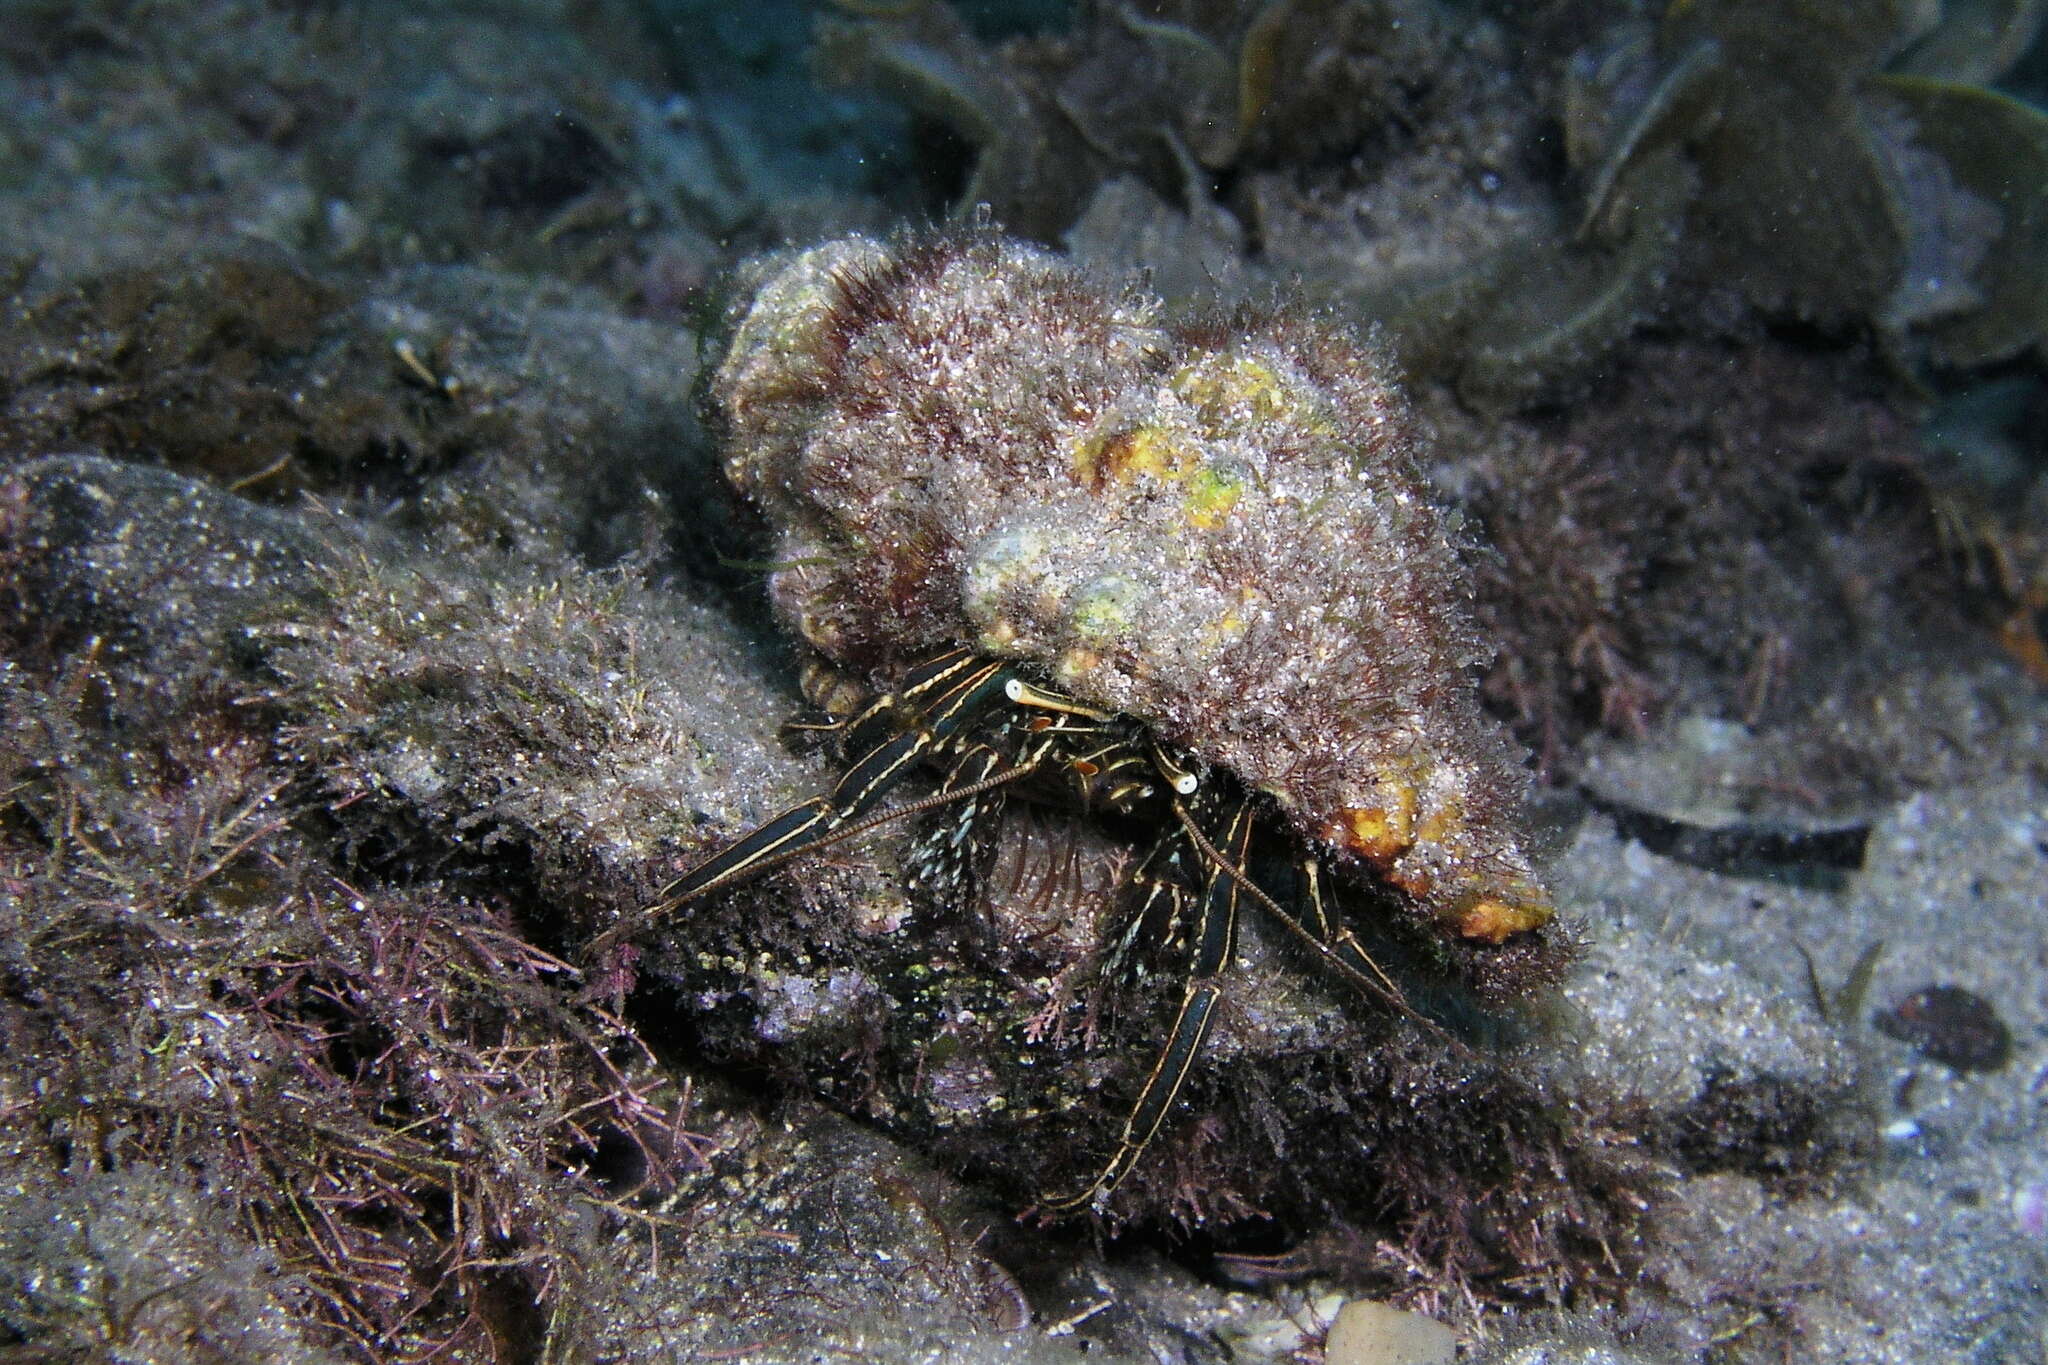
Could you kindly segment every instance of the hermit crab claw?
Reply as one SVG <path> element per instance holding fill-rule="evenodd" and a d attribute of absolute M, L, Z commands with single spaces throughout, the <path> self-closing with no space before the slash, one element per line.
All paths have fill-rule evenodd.
<path fill-rule="evenodd" d="M 1372 343 L 1301 310 L 1171 322 L 1158 299 L 1100 283 L 1055 254 L 977 228 L 886 241 L 855 235 L 752 264 L 730 309 L 707 387 L 731 479 L 774 527 L 772 600 L 786 624 L 829 662 L 870 686 L 830 728 L 846 768 L 833 790 L 796 805 L 688 871 L 667 890 L 664 913 L 907 812 L 944 811 L 908 855 L 911 886 L 940 908 L 969 915 L 1009 803 L 1027 801 L 1112 825 L 1138 848 L 1092 965 L 1105 990 L 1132 976 L 1135 959 L 1172 963 L 1171 1019 L 1093 1178 L 1041 1205 L 1054 1214 L 1101 1205 L 1139 1164 L 1180 1097 L 1228 1000 L 1240 912 L 1254 906 L 1329 970 L 1384 1007 L 1407 1006 L 1325 886 L 1327 869 L 1394 887 L 1446 962 L 1490 961 L 1495 991 L 1545 976 L 1553 911 L 1523 845 L 1521 757 L 1481 710 L 1470 671 L 1488 652 L 1467 617 L 1457 532 L 1418 474 L 1419 432 Z M 1278 898 L 1252 876 L 1281 850 L 1307 892 Z M 884 799 L 917 772 L 937 780 L 934 793 L 891 809 Z"/>

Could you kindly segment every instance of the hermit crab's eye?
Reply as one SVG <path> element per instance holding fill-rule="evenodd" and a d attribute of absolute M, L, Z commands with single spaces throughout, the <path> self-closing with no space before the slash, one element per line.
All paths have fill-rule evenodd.
<path fill-rule="evenodd" d="M 1074 716 L 1086 721 L 1106 722 L 1112 719 L 1112 713 L 1098 708 L 1085 705 L 1064 694 L 1035 686 L 1019 678 L 1012 677 L 1004 684 L 1005 695 L 1012 703 L 1053 713 Z"/>
<path fill-rule="evenodd" d="M 1183 796 L 1192 795 L 1200 786 L 1200 779 L 1195 771 L 1183 764 L 1177 762 L 1158 746 L 1154 745 L 1152 754 L 1154 765 L 1176 794 Z"/>

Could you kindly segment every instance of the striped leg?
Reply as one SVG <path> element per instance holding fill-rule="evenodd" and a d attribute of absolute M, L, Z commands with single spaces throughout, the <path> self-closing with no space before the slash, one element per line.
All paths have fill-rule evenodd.
<path fill-rule="evenodd" d="M 1232 804 L 1221 823 L 1218 841 L 1208 841 L 1209 863 L 1204 874 L 1197 919 L 1193 931 L 1184 993 L 1168 1038 L 1120 1131 L 1116 1151 L 1088 1185 L 1071 1195 L 1046 1198 L 1042 1206 L 1047 1214 L 1056 1216 L 1101 1203 L 1134 1169 L 1178 1097 L 1204 1045 L 1221 992 L 1218 977 L 1229 966 L 1233 952 L 1243 864 L 1248 852 L 1252 822 L 1250 804 L 1241 798 Z M 1184 805 L 1176 801 L 1176 809 L 1187 819 Z"/>
<path fill-rule="evenodd" d="M 1003 664 L 956 652 L 913 671 L 901 688 L 849 722 L 848 738 L 857 742 L 870 732 L 874 717 L 911 708 L 920 723 L 875 742 L 843 775 L 830 794 L 792 807 L 724 851 L 692 869 L 664 890 L 664 901 L 674 905 L 767 869 L 801 852 L 874 807 L 923 758 L 958 733 L 961 727 L 1001 699 L 1013 672 Z"/>
<path fill-rule="evenodd" d="M 1434 1020 L 1415 1009 L 1397 983 L 1371 955 L 1352 931 L 1329 913 L 1321 891 L 1321 863 L 1311 855 L 1301 865 L 1308 908 L 1305 918 L 1297 918 L 1245 875 L 1240 865 L 1230 867 L 1231 875 L 1264 911 L 1336 971 L 1371 998 L 1381 1001 L 1455 1051 L 1464 1052 L 1465 1046 Z M 1182 810 L 1175 812 L 1189 838 L 1213 862 L 1222 863 L 1218 850 Z"/>
<path fill-rule="evenodd" d="M 914 902 L 923 910 L 974 905 L 994 851 L 994 835 L 1007 804 L 1007 792 L 986 785 L 1001 775 L 1023 776 L 1041 760 L 1030 754 L 1014 762 L 991 745 L 975 745 L 951 767 L 935 795 L 946 801 L 918 832 L 905 857 L 908 887 Z M 982 794 L 961 798 L 957 793 L 978 788 Z"/>
<path fill-rule="evenodd" d="M 1323 945 L 1343 974 L 1377 997 L 1410 1015 L 1414 1014 L 1398 984 L 1370 954 L 1349 927 L 1329 913 L 1322 893 L 1320 861 L 1311 854 L 1301 864 L 1306 903 L 1305 924 L 1297 927 L 1305 928 L 1313 939 Z"/>
<path fill-rule="evenodd" d="M 872 742 L 835 785 L 831 793 L 792 806 L 668 884 L 653 907 L 597 937 L 589 950 L 597 954 L 691 899 L 754 877 L 822 843 L 854 833 L 864 826 L 860 819 L 924 758 L 958 734 L 963 726 L 1006 697 L 1005 688 L 1015 677 L 1009 665 L 956 651 L 913 670 L 898 690 L 879 699 L 843 724 L 841 732 L 849 744 Z M 898 729 L 904 716 L 915 717 L 915 724 Z"/>

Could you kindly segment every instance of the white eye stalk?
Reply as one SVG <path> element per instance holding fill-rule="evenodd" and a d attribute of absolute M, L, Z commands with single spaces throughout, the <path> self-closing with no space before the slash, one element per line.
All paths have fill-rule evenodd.
<path fill-rule="evenodd" d="M 1089 706 L 1063 694 L 1032 685 L 1020 678 L 1012 677 L 1005 685 L 1005 695 L 1013 704 L 1069 715 L 1096 722 L 1107 722 L 1113 719 L 1113 713 Z"/>
<path fill-rule="evenodd" d="M 1193 770 L 1175 761 L 1158 745 L 1154 744 L 1152 748 L 1152 759 L 1155 766 L 1177 795 L 1184 797 L 1193 795 L 1201 784 L 1199 775 Z"/>

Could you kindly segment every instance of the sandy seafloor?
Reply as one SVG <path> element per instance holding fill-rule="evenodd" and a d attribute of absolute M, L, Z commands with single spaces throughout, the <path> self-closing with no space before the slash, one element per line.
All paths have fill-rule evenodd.
<path fill-rule="evenodd" d="M 1840 1196 L 1777 1202 L 1740 1177 L 1708 1176 L 1691 1182 L 1682 1197 L 1697 1275 L 1786 1277 L 1784 1290 L 1756 1287 L 1766 1299 L 1782 1292 L 1811 1333 L 1815 1356 L 1848 1360 L 2023 1359 L 2039 1349 L 2041 1136 L 2040 983 L 2026 944 L 2039 940 L 2044 805 L 2037 783 L 2007 782 L 1912 798 L 1877 818 L 1864 871 L 1837 893 L 1762 886 L 1675 866 L 1599 828 L 1586 832 L 1565 860 L 1559 884 L 1584 897 L 1595 930 L 1595 977 L 1567 989 L 1590 1021 L 1583 1042 L 1591 1058 L 1652 1086 L 1692 1086 L 1702 1066 L 1792 1071 L 1828 1064 L 1850 1068 L 1871 1094 L 1871 1121 L 1881 1127 L 1868 1166 Z M 1914 1057 L 1870 1028 L 1867 1016 L 1820 1029 L 1799 948 L 1807 950 L 1823 983 L 1844 980 L 1861 952 L 1883 941 L 1870 999 L 1893 1000 L 1934 980 L 1966 982 L 2005 1009 L 2017 1043 L 2009 1070 L 1966 1076 Z"/>
<path fill-rule="evenodd" d="M 792 693 L 788 660 L 760 646 L 765 624 L 695 572 L 736 546 L 687 526 L 709 464 L 690 411 L 694 306 L 734 240 L 887 227 L 916 211 L 899 194 L 913 131 L 894 104 L 814 88 L 800 59 L 806 16 L 766 7 L 746 22 L 718 6 L 621 6 L 595 26 L 538 0 L 489 16 L 451 6 L 199 4 L 0 7 L 0 276 L 11 285 L 3 478 L 11 490 L 100 489 L 114 513 L 88 526 L 17 500 L 6 511 L 9 532 L 63 564 L 35 570 L 59 610 L 145 621 L 132 667 L 165 676 L 216 667 L 201 638 L 265 590 L 164 551 L 180 534 L 98 541 L 107 526 L 152 525 L 174 495 L 90 465 L 33 465 L 39 458 L 105 455 L 268 499 L 259 515 L 196 498 L 189 544 L 396 543 L 395 564 L 439 550 L 433 517 L 463 520 L 466 555 L 501 518 L 503 545 L 545 545 L 539 577 L 640 551 L 657 565 L 621 612 L 701 673 L 678 726 L 727 704 L 725 818 L 815 781 L 768 739 Z M 1862 863 L 1828 888 L 1695 868 L 1620 835 L 1609 815 L 1579 810 L 1548 873 L 1558 903 L 1584 924 L 1586 956 L 1565 985 L 1554 1045 L 1589 1088 L 1654 1125 L 1714 1088 L 1825 1095 L 1828 1156 L 1665 1170 L 1635 1290 L 1610 1303 L 1460 1318 L 1463 1358 L 1532 1365 L 1621 1361 L 2040 1362 L 2048 1359 L 2048 784 L 2048 698 L 1982 631 L 1946 670 L 1920 656 L 1877 712 L 1831 711 L 1880 762 L 1893 745 L 1912 789 L 1810 816 L 1870 828 Z M 237 252 L 329 281 L 366 338 L 443 338 L 426 359 L 335 362 L 339 383 L 370 372 L 401 396 L 455 373 L 511 415 L 444 450 L 411 450 L 364 478 L 342 461 L 283 494 L 263 488 L 268 457 L 233 454 L 237 406 L 210 433 L 154 428 L 147 409 L 113 424 L 48 379 L 68 363 L 46 325 L 71 283 L 126 269 L 169 277 Z M 1265 1294 L 1228 1288 L 1209 1266 L 1069 1246 L 1075 1262 L 1050 1297 L 996 1326 L 869 1280 L 870 1317 L 835 1334 L 800 1315 L 790 1335 L 678 1327 L 644 1358 L 814 1359 L 813 1346 L 872 1359 L 1309 1360 L 1345 1287 L 1322 1280 Z M 1588 740 L 1584 781 L 1602 797 L 1710 824 L 1746 783 L 1777 779 L 1776 737 L 1681 712 L 1658 716 L 1647 738 Z M 631 161 L 610 197 L 574 186 L 523 218 L 498 201 L 541 173 L 490 160 L 565 93 L 618 119 L 599 138 Z M 562 798 L 494 796 L 493 820 L 609 866 L 646 852 L 616 821 L 659 800 L 666 754 L 635 780 Z M 0 1240 L 0 1358 L 87 1359 L 94 1339 L 51 1304 L 65 1267 L 16 1221 Z M 1872 1015 L 1931 985 L 1962 986 L 1988 1002 L 2011 1036 L 1995 1070 L 1957 1070 L 1874 1028 Z M 424 713 L 408 744 L 361 758 L 364 784 L 461 828 L 448 755 L 459 741 Z M 152 1336 L 98 1342 L 118 1359 L 206 1359 L 199 1332 Z M 34 1168 L 36 1146 L 11 1135 L 7 1152 L 16 1193 L 46 1199 L 80 1172 Z M 531 587 L 503 566 L 442 585 L 489 629 L 482 599 Z M 485 189 L 465 200 L 430 171 L 456 181 L 482 163 Z M 414 155 L 437 139 L 464 142 L 469 162 Z M 644 484 L 667 497 L 658 523 L 633 508 Z M 4 1081 L 0 1113 L 29 1113 L 27 1091 Z M 1161 270 L 1198 255 L 1176 237 Z M 358 70 L 321 64 L 374 48 Z M 541 1359 L 495 1337 L 504 1359 Z"/>

